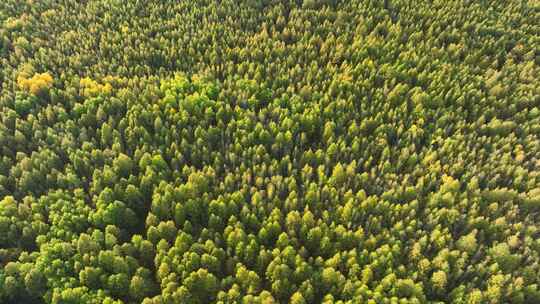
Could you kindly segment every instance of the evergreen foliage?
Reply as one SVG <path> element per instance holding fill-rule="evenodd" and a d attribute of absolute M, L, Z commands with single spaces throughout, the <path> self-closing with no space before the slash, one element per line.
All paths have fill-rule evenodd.
<path fill-rule="evenodd" d="M 211 303 L 540 303 L 540 22 L 539 1 L 271 0 L 238 1 L 2 0 L 0 8 L 0 303 L 142 303 L 146 304 Z"/>

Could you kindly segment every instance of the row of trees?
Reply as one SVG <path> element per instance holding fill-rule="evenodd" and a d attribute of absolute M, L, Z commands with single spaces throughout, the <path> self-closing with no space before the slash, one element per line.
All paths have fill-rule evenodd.
<path fill-rule="evenodd" d="M 0 303 L 539 303 L 540 242 L 539 238 L 540 184 L 540 102 L 537 21 L 540 11 L 536 3 L 491 1 L 463 3 L 440 1 L 413 4 L 408 1 L 193 1 L 140 3 L 136 1 L 5 1 L 0 4 L 0 283 Z"/>

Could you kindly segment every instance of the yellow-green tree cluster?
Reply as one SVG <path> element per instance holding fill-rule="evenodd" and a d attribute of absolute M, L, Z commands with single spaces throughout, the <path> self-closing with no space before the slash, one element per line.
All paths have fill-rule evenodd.
<path fill-rule="evenodd" d="M 0 9 L 0 303 L 141 303 L 145 304 L 206 303 L 540 303 L 540 71 L 539 34 L 540 7 L 537 1 L 276 0 L 112 1 L 96 0 L 36 1 L 3 0 Z"/>

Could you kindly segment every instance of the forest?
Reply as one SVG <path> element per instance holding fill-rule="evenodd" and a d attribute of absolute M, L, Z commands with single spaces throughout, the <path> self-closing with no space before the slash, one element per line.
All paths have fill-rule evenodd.
<path fill-rule="evenodd" d="M 540 2 L 536 0 L 186 0 L 1 0 L 0 5 L 0 303 L 11 304 L 233 304 L 333 304 L 408 304 L 431 303 L 482 304 L 540 304 Z"/>

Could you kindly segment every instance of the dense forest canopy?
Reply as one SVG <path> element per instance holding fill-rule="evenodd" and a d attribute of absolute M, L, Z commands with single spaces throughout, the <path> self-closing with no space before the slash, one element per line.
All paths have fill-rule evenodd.
<path fill-rule="evenodd" d="M 0 303 L 141 303 L 145 304 L 204 303 L 370 303 L 540 303 L 540 1 L 274 0 L 123 1 L 119 0 L 1 0 L 0 5 Z"/>

